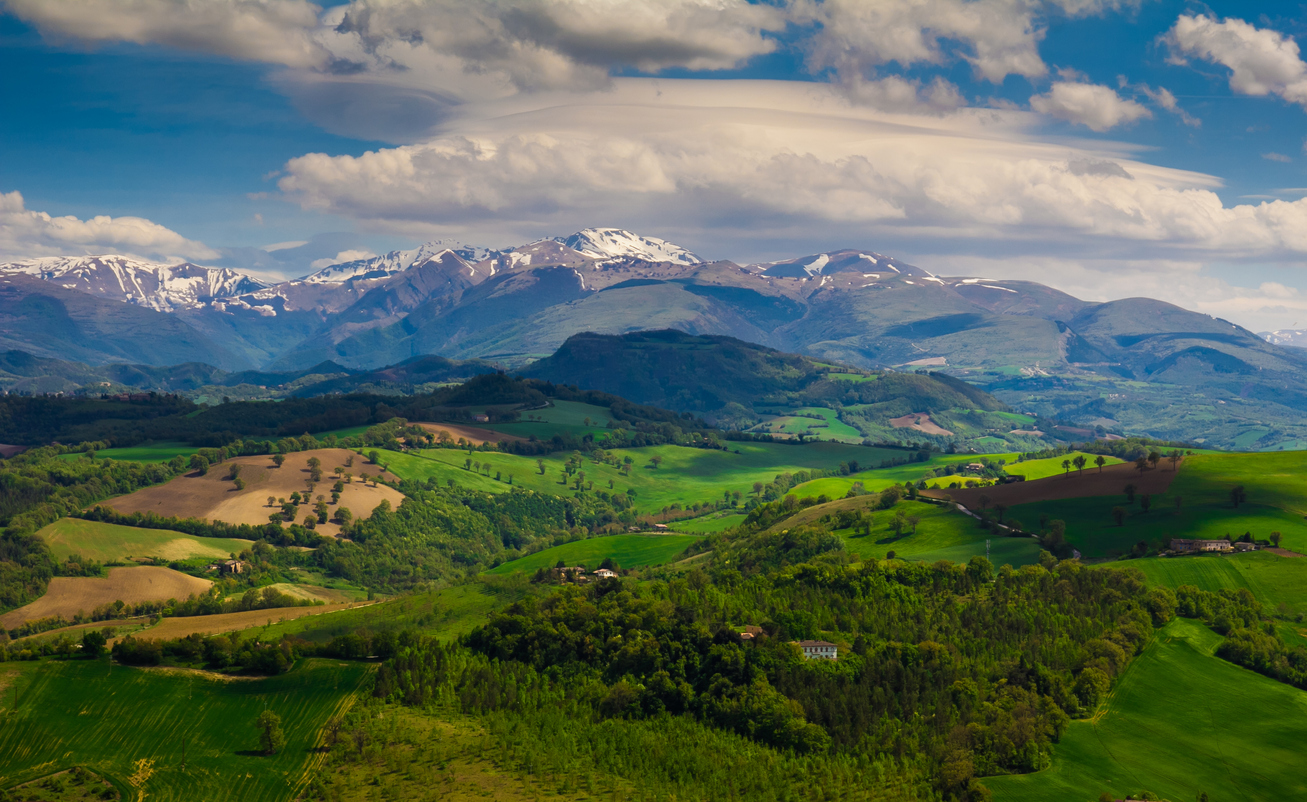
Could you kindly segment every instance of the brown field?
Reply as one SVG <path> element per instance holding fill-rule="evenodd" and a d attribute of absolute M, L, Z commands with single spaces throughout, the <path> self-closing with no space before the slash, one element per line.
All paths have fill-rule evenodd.
<path fill-rule="evenodd" d="M 952 436 L 953 432 L 945 429 L 933 421 L 928 413 L 914 413 L 888 420 L 893 428 L 906 428 L 934 435 Z"/>
<path fill-rule="evenodd" d="M 992 504 L 1003 504 L 1009 507 L 1021 504 L 1062 499 L 1120 495 L 1127 484 L 1134 484 L 1139 494 L 1158 494 L 1166 491 L 1177 473 L 1164 461 L 1156 468 L 1146 469 L 1141 476 L 1132 463 L 1122 463 L 1104 467 L 1101 472 L 1095 467 L 1086 468 L 1081 475 L 1074 470 L 1070 473 L 1036 480 L 978 488 L 922 491 L 922 495 L 934 498 L 951 498 L 969 508 L 978 507 L 980 496 L 987 496 Z"/>
<path fill-rule="evenodd" d="M 26 446 L 4 444 L 0 444 L 0 458 L 6 459 L 17 455 L 28 449 Z"/>
<path fill-rule="evenodd" d="M 505 434 L 482 428 L 442 423 L 432 423 L 424 422 L 415 424 L 436 435 L 442 430 L 447 432 L 456 442 L 460 437 L 475 445 L 480 445 L 484 443 L 496 443 L 500 441 L 523 441 L 527 439 L 520 436 Z"/>
<path fill-rule="evenodd" d="M 333 470 L 353 455 L 354 465 L 344 470 L 354 475 L 355 481 L 345 485 L 339 505 L 350 509 L 356 519 L 366 518 L 383 499 L 396 508 L 404 497 L 391 487 L 366 485 L 357 480 L 364 474 L 394 480 L 393 474 L 382 474 L 380 466 L 368 464 L 366 459 L 345 449 L 322 449 L 289 454 L 281 467 L 277 469 L 270 456 L 237 457 L 210 468 L 205 476 L 182 475 L 162 485 L 147 488 L 103 503 L 121 513 L 152 511 L 164 517 L 192 517 L 238 524 L 262 525 L 277 508 L 267 506 L 267 497 L 288 498 L 292 492 L 306 492 L 309 477 L 308 459 L 316 456 L 322 463 L 323 481 L 315 486 L 313 496 L 322 495 L 329 499 L 335 479 Z M 233 482 L 227 479 L 232 464 L 241 464 L 240 478 L 246 482 L 244 490 L 236 490 Z M 317 531 L 330 537 L 339 533 L 338 524 L 318 524 Z M 300 520 L 312 509 L 301 505 Z"/>
<path fill-rule="evenodd" d="M 51 580 L 46 594 L 34 602 L 0 616 L 0 624 L 6 628 L 13 628 L 25 622 L 62 615 L 67 620 L 80 612 L 89 613 L 97 606 L 120 600 L 129 604 L 187 598 L 192 595 L 205 593 L 212 584 L 209 580 L 192 577 L 165 567 L 143 566 L 110 568 L 107 577 L 56 577 Z"/>
<path fill-rule="evenodd" d="M 185 637 L 191 634 L 215 634 L 233 631 L 315 615 L 325 614 L 358 606 L 364 606 L 373 602 L 329 604 L 321 606 L 280 608 L 205 616 L 166 618 L 157 625 L 136 635 L 137 638 L 168 640 Z"/>

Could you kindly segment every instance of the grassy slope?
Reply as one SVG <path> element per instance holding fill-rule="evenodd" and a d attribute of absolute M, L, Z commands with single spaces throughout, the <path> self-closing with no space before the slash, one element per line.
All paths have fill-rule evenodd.
<path fill-rule="evenodd" d="M 167 462 L 175 456 L 188 457 L 196 451 L 196 447 L 178 442 L 160 442 L 129 447 L 105 449 L 95 452 L 96 459 L 108 459 L 149 463 Z M 86 458 L 82 452 L 59 455 L 57 459 L 69 460 Z"/>
<path fill-rule="evenodd" d="M 1078 456 L 1085 456 L 1087 463 L 1085 470 L 1090 471 L 1097 469 L 1094 463 L 1096 455 L 1079 452 L 1072 452 L 1063 456 L 1044 459 L 1019 462 L 1008 465 L 1004 468 L 1008 474 L 1025 476 L 1027 480 L 1034 480 L 1051 476 L 1062 475 L 1065 471 L 1061 464 L 1065 460 L 1073 460 Z M 1105 456 L 1105 465 L 1117 464 L 1123 461 L 1117 458 Z"/>
<path fill-rule="evenodd" d="M 1153 558 L 1126 561 L 1119 565 L 1141 570 L 1152 583 L 1174 588 L 1184 585 L 1192 585 L 1204 590 L 1215 591 L 1225 588 L 1235 589 L 1246 588 L 1264 605 L 1269 614 L 1281 611 L 1290 616 L 1307 613 L 1307 559 L 1287 558 L 1268 552 L 1254 552 L 1227 556 L 1215 555 L 1178 558 Z"/>
<path fill-rule="evenodd" d="M 366 665 L 307 660 L 285 676 L 256 680 L 216 681 L 197 673 L 110 667 L 107 661 L 45 661 L 37 663 L 8 663 L 3 676 L 18 685 L 18 713 L 5 713 L 5 726 L 0 729 L 0 774 L 7 784 L 18 783 L 73 765 L 83 765 L 114 780 L 122 791 L 131 791 L 128 779 L 136 772 L 136 760 L 153 761 L 153 773 L 139 788 L 154 802 L 206 799 L 281 800 L 293 798 L 293 788 L 316 760 L 312 750 L 322 724 L 346 705 L 369 673 Z M 280 714 L 288 745 L 278 755 L 259 756 L 255 718 L 266 707 Z M 186 750 L 186 772 L 180 769 L 183 745 Z"/>
<path fill-rule="evenodd" d="M 1221 638 L 1197 622 L 1178 620 L 1165 627 L 1119 682 L 1104 711 L 1092 721 L 1074 722 L 1056 749 L 1052 768 L 1035 775 L 986 779 L 996 802 L 1089 802 L 1108 790 L 1117 798 L 1146 789 L 1171 800 L 1193 800 L 1203 791 L 1213 800 L 1275 801 L 1307 797 L 1307 775 L 1302 772 L 1301 746 L 1307 735 L 1307 694 L 1213 657 Z"/>
<path fill-rule="evenodd" d="M 862 482 L 865 489 L 872 492 L 877 492 L 891 485 L 910 480 L 915 482 L 920 479 L 929 471 L 936 470 L 948 464 L 975 462 L 979 456 L 971 454 L 934 454 L 928 461 L 911 463 L 888 468 L 869 469 L 847 476 L 822 478 L 798 485 L 788 493 L 800 498 L 810 496 L 815 497 L 824 494 L 833 499 L 843 497 L 856 482 Z M 986 454 L 987 459 L 1007 459 L 1011 466 L 1017 454 Z M 907 452 L 899 451 L 894 456 L 900 458 Z M 858 460 L 861 465 L 867 465 L 870 460 Z"/>
<path fill-rule="evenodd" d="M 744 513 L 731 513 L 727 514 L 715 514 L 690 520 L 674 522 L 671 526 L 678 532 L 686 532 L 706 534 L 723 531 L 743 523 L 746 517 Z"/>
<path fill-rule="evenodd" d="M 250 540 L 218 538 L 197 538 L 177 532 L 132 527 L 68 518 L 63 518 L 39 530 L 37 534 L 45 539 L 56 559 L 61 561 L 74 554 L 101 562 L 122 561 L 135 557 L 160 556 L 168 560 L 202 557 L 222 558 L 249 548 L 253 544 Z M 183 554 L 189 546 L 190 554 Z"/>
<path fill-rule="evenodd" d="M 800 445 L 769 443 L 730 443 L 731 451 L 662 446 L 610 451 L 620 459 L 629 455 L 636 461 L 629 477 L 609 465 L 599 465 L 587 459 L 582 468 L 596 489 L 607 489 L 610 479 L 619 492 L 633 487 L 637 492 L 637 510 L 654 512 L 673 503 L 688 504 L 721 500 L 724 490 L 751 493 L 753 482 L 769 483 L 780 473 L 817 468 L 830 470 L 846 461 L 877 462 L 891 456 L 901 456 L 902 452 L 833 443 L 811 443 Z M 508 492 L 507 476 L 512 473 L 514 484 L 541 492 L 564 495 L 575 491 L 560 483 L 560 474 L 571 453 L 558 453 L 543 457 L 545 473 L 540 475 L 535 457 L 522 457 L 495 452 L 475 452 L 470 459 L 493 465 L 490 477 L 479 476 L 462 468 L 469 454 L 455 449 L 430 449 L 414 455 L 388 453 L 382 461 L 389 461 L 392 472 L 405 478 L 423 479 L 434 477 L 443 482 L 451 478 L 463 486 L 495 492 Z M 663 457 L 663 464 L 655 470 L 649 460 L 655 455 Z M 501 472 L 503 481 L 495 482 L 494 472 Z"/>
<path fill-rule="evenodd" d="M 1154 497 L 1151 511 L 1144 514 L 1138 501 L 1129 505 L 1124 495 L 1036 503 L 1015 507 L 1008 513 L 1033 527 L 1042 515 L 1066 521 L 1069 539 L 1088 557 L 1097 558 L 1127 551 L 1141 540 L 1148 543 L 1175 537 L 1198 538 L 1223 538 L 1227 533 L 1236 537 L 1250 531 L 1256 539 L 1266 539 L 1271 531 L 1281 531 L 1285 548 L 1307 552 L 1307 495 L 1300 479 L 1307 471 L 1307 452 L 1274 452 L 1250 454 L 1201 454 L 1188 457 L 1168 492 Z M 1235 509 L 1229 499 L 1230 488 L 1242 484 L 1246 489 L 1248 502 Z M 1121 528 L 1116 526 L 1110 514 L 1114 506 L 1125 506 L 1130 514 Z M 1180 510 L 1175 509 L 1175 498 L 1181 498 Z"/>
<path fill-rule="evenodd" d="M 559 560 L 570 566 L 582 564 L 591 569 L 597 568 L 606 558 L 613 558 L 622 569 L 662 564 L 673 559 L 699 538 L 693 535 L 616 535 L 607 537 L 592 538 L 556 546 L 501 565 L 486 573 L 500 575 L 516 572 L 533 572 L 542 567 L 555 566 Z"/>
<path fill-rule="evenodd" d="M 885 558 L 889 551 L 894 551 L 897 558 L 933 562 L 942 559 L 964 563 L 973 556 L 985 556 L 988 538 L 990 559 L 995 565 L 1010 564 L 1018 566 L 1037 562 L 1039 547 L 1033 539 L 1000 537 L 981 530 L 973 519 L 949 507 L 921 502 L 902 501 L 892 511 L 873 511 L 874 522 L 870 536 L 846 529 L 836 532 L 845 540 L 845 547 L 850 553 L 863 557 Z M 897 510 L 901 510 L 908 516 L 918 515 L 921 519 L 915 535 L 909 530 L 896 539 L 890 525 Z"/>

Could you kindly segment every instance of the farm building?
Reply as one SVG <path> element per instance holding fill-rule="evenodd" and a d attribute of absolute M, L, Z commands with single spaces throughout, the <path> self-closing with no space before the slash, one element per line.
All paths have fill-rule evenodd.
<path fill-rule="evenodd" d="M 655 523 L 652 528 L 658 532 L 665 532 L 669 531 L 669 527 L 665 524 Z"/>
<path fill-rule="evenodd" d="M 485 414 L 479 414 L 474 417 L 475 422 L 482 423 L 489 423 L 489 416 Z"/>
<path fill-rule="evenodd" d="M 614 578 L 617 576 L 616 572 L 609 569 L 600 568 L 594 572 L 595 577 L 599 579 L 605 579 Z"/>
<path fill-rule="evenodd" d="M 1216 540 L 1188 539 L 1171 539 L 1170 547 L 1173 552 L 1182 553 L 1213 552 L 1222 552 L 1232 550 L 1232 544 L 1227 540 L 1222 539 Z"/>
<path fill-rule="evenodd" d="M 838 655 L 838 647 L 834 644 L 826 641 L 804 640 L 797 643 L 803 653 L 805 659 L 819 659 L 836 660 Z"/>

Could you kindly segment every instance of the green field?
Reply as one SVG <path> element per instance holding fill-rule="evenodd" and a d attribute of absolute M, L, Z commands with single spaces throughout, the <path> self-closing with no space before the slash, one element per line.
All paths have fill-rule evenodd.
<path fill-rule="evenodd" d="M 17 784 L 74 766 L 85 766 L 113 781 L 127 799 L 149 799 L 153 802 L 229 799 L 252 800 L 292 800 L 319 758 L 314 750 L 321 727 L 350 704 L 371 670 L 367 665 L 319 660 L 302 661 L 286 675 L 256 680 L 214 680 L 199 672 L 111 667 L 107 660 L 43 661 L 31 663 L 7 663 L 1 675 L 19 693 L 17 710 L 7 703 L 0 728 L 0 773 L 5 785 Z M 287 746 L 275 756 L 259 755 L 255 719 L 266 707 L 281 716 Z M 144 781 L 132 784 L 133 775 Z M 184 748 L 186 767 L 181 769 Z"/>
<path fill-rule="evenodd" d="M 835 410 L 823 407 L 803 407 L 797 409 L 772 412 L 778 417 L 755 427 L 752 431 L 758 431 L 796 435 L 803 434 L 825 440 L 835 439 L 841 442 L 859 443 L 864 439 L 864 435 L 856 429 L 841 421 L 838 414 Z"/>
<path fill-rule="evenodd" d="M 1307 798 L 1307 772 L 1303 771 L 1302 745 L 1307 739 L 1307 693 L 1222 661 L 1212 654 L 1222 638 L 1198 622 L 1179 619 L 1164 627 L 1120 679 L 1103 712 L 1090 721 L 1073 722 L 1056 747 L 1052 767 L 1034 775 L 986 778 L 995 802 L 1091 802 L 1107 791 L 1116 799 L 1147 790 L 1164 799 L 1189 802 L 1205 792 L 1212 802 L 1231 800 L 1266 802 Z"/>
<path fill-rule="evenodd" d="M 995 567 L 1006 563 L 1017 566 L 1038 562 L 1039 546 L 1034 539 L 1005 537 L 981 530 L 975 520 L 949 507 L 921 502 L 902 501 L 891 510 L 873 512 L 874 522 L 870 536 L 846 530 L 836 532 L 844 538 L 846 550 L 860 557 L 884 558 L 893 550 L 898 558 L 931 562 L 942 560 L 965 563 L 973 556 L 985 556 L 988 538 L 990 558 Z M 919 516 L 921 520 L 915 534 L 908 530 L 896 539 L 891 527 L 894 513 L 900 510 L 908 516 Z"/>
<path fill-rule="evenodd" d="M 596 569 L 606 558 L 611 558 L 622 568 L 633 568 L 670 562 L 700 537 L 693 535 L 615 535 L 587 539 L 556 546 L 501 565 L 487 572 L 493 575 L 502 575 L 517 572 L 533 572 L 543 567 L 552 567 L 562 560 L 567 566 L 584 565 L 589 569 Z"/>
<path fill-rule="evenodd" d="M 1061 475 L 1066 472 L 1062 465 L 1063 460 L 1073 460 L 1078 456 L 1084 456 L 1086 460 L 1085 471 L 1098 470 L 1094 462 L 1097 455 L 1090 454 L 1083 452 L 1072 452 L 1062 456 L 1044 459 L 1015 462 L 1004 467 L 1007 474 L 1024 476 L 1028 481 L 1053 476 Z M 1104 456 L 1105 465 L 1120 464 L 1122 460 L 1114 457 Z M 1072 466 L 1071 471 L 1077 470 Z"/>
<path fill-rule="evenodd" d="M 928 471 L 937 471 L 947 464 L 968 463 L 978 460 L 978 456 L 971 454 L 933 454 L 929 460 L 890 467 L 865 470 L 846 476 L 822 478 L 798 485 L 787 494 L 801 498 L 810 496 L 815 498 L 825 493 L 830 499 L 843 498 L 856 482 L 861 482 L 867 491 L 877 492 L 895 484 L 901 484 L 906 481 L 919 481 Z M 1017 454 L 989 454 L 984 456 L 992 460 L 1007 459 L 1010 472 Z M 905 452 L 895 452 L 895 457 L 902 458 Z M 860 465 L 866 465 L 869 461 L 859 460 Z M 937 481 L 944 482 L 944 476 Z"/>
<path fill-rule="evenodd" d="M 612 419 L 608 408 L 578 402 L 554 400 L 548 408 L 522 411 L 519 422 L 487 424 L 480 427 L 508 434 L 524 437 L 534 436 L 538 439 L 548 439 L 558 435 L 570 435 L 578 437 L 593 433 L 599 440 L 607 430 L 607 425 Z M 586 424 L 586 418 L 591 422 Z"/>
<path fill-rule="evenodd" d="M 701 534 L 706 534 L 723 531 L 744 522 L 746 515 L 742 513 L 730 513 L 724 514 L 720 513 L 694 519 L 674 522 L 671 526 L 678 532 L 687 532 Z"/>
<path fill-rule="evenodd" d="M 140 528 L 69 518 L 63 518 L 37 531 L 49 546 L 56 560 L 61 561 L 74 554 L 100 562 L 120 562 L 139 557 L 158 557 L 168 560 L 182 560 L 196 557 L 214 559 L 223 558 L 250 548 L 253 542 L 248 540 L 220 538 L 200 538 L 173 531 Z"/>
<path fill-rule="evenodd" d="M 747 498 L 754 482 L 770 483 L 780 473 L 818 468 L 830 470 L 849 460 L 873 464 L 890 457 L 901 457 L 904 452 L 860 446 L 824 442 L 797 444 L 731 442 L 729 451 L 691 448 L 670 445 L 631 449 L 615 449 L 608 452 L 620 459 L 628 455 L 635 461 L 629 477 L 616 468 L 586 459 L 581 467 L 596 489 L 623 491 L 633 488 L 637 491 L 636 508 L 642 512 L 655 512 L 674 503 L 689 504 L 722 500 L 724 491 L 738 491 Z M 441 484 L 452 478 L 461 486 L 496 492 L 509 492 L 508 477 L 511 473 L 514 485 L 546 493 L 569 495 L 576 491 L 560 482 L 562 468 L 571 456 L 568 452 L 544 456 L 545 474 L 539 473 L 536 457 L 523 457 L 495 452 L 469 453 L 455 449 L 431 449 L 412 454 L 385 453 L 382 462 L 389 462 L 391 471 L 402 477 L 423 480 L 435 477 Z M 468 471 L 463 466 L 468 459 L 492 465 L 489 477 Z M 656 455 L 664 460 L 656 469 L 650 460 Z M 501 473 L 501 482 L 493 479 L 496 472 Z"/>
<path fill-rule="evenodd" d="M 1119 566 L 1135 568 L 1143 572 L 1150 582 L 1173 588 L 1188 584 L 1209 591 L 1246 588 L 1265 606 L 1267 612 L 1293 616 L 1307 613 L 1307 559 L 1285 558 L 1268 551 L 1228 555 L 1209 555 L 1173 558 L 1153 558 L 1125 561 Z"/>
<path fill-rule="evenodd" d="M 96 459 L 108 459 L 149 463 L 167 462 L 175 456 L 187 457 L 197 451 L 196 447 L 180 442 L 157 442 L 129 447 L 105 449 L 95 452 Z M 67 460 L 87 458 L 84 453 L 61 454 L 58 458 Z"/>

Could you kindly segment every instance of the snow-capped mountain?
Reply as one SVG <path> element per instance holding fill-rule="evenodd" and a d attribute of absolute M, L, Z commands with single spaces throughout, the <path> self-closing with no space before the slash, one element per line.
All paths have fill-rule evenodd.
<path fill-rule="evenodd" d="M 891 257 L 874 252 L 853 250 L 841 250 L 811 255 L 795 259 L 762 264 L 753 266 L 765 275 L 779 277 L 805 278 L 820 275 L 829 275 L 842 272 L 877 273 L 887 276 L 899 275 L 919 277 L 931 277 L 929 272 Z"/>
<path fill-rule="evenodd" d="M 466 245 L 452 240 L 436 240 L 424 244 L 415 249 L 391 251 L 385 255 L 331 265 L 305 277 L 301 281 L 316 284 L 326 284 L 341 283 L 352 280 L 385 278 L 432 261 L 446 261 L 451 257 L 467 265 L 491 259 L 499 255 L 499 251 Z"/>
<path fill-rule="evenodd" d="M 213 302 L 267 288 L 268 283 L 228 268 L 210 268 L 189 263 L 173 264 L 154 263 L 117 255 L 45 257 L 0 264 L 0 273 L 21 273 L 39 278 L 69 289 L 167 312 L 203 307 Z"/>
<path fill-rule="evenodd" d="M 1286 330 L 1279 330 L 1268 332 L 1260 332 L 1258 335 L 1268 342 L 1274 344 L 1296 347 L 1300 347 L 1307 348 L 1307 330 L 1297 330 L 1290 329 Z"/>
<path fill-rule="evenodd" d="M 641 236 L 621 229 L 609 228 L 589 228 L 566 237 L 555 238 L 557 241 L 582 254 L 600 260 L 616 258 L 635 258 L 652 262 L 664 262 L 682 265 L 702 264 L 702 259 L 687 249 L 658 238 Z"/>

